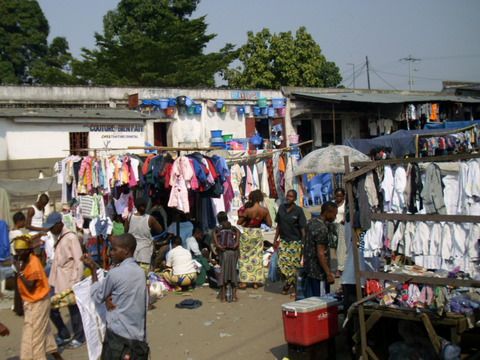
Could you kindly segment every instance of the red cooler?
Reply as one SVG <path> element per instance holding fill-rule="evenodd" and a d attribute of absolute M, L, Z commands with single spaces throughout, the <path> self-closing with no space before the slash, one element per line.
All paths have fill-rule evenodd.
<path fill-rule="evenodd" d="M 338 301 L 334 298 L 326 296 L 322 297 L 312 297 L 282 305 L 283 318 L 285 339 L 287 343 L 305 346 L 309 346 L 336 336 L 338 329 Z"/>

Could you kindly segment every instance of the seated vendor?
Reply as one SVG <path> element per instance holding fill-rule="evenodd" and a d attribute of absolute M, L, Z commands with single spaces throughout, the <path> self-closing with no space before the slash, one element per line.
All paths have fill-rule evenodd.
<path fill-rule="evenodd" d="M 182 247 L 182 240 L 180 237 L 176 236 L 173 241 L 173 249 L 167 253 L 166 263 L 167 269 L 162 274 L 163 278 L 178 291 L 185 289 L 195 284 L 197 278 L 197 274 L 192 257 L 191 252 Z"/>
<path fill-rule="evenodd" d="M 196 286 L 201 286 L 206 282 L 207 271 L 211 268 L 208 261 L 209 255 L 208 248 L 202 248 L 202 252 L 200 249 L 200 245 L 204 237 L 204 234 L 201 228 L 195 228 L 191 237 L 187 238 L 186 242 L 187 248 L 191 253 L 194 259 L 202 265 L 202 267 L 198 275 L 196 282 Z"/>

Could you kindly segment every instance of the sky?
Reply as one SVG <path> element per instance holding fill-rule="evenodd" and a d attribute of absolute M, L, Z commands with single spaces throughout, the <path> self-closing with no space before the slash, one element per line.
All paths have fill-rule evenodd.
<path fill-rule="evenodd" d="M 295 31 L 301 26 L 305 26 L 320 46 L 327 59 L 335 62 L 340 69 L 345 87 L 353 87 L 353 66 L 355 66 L 355 88 L 367 88 L 367 77 L 365 69 L 365 56 L 369 57 L 371 88 L 409 90 L 409 62 L 399 60 L 410 57 L 421 60 L 410 63 L 414 90 L 442 90 L 441 80 L 472 81 L 480 82 L 480 1 L 476 0 L 272 0 L 202 0 L 192 17 L 205 16 L 209 33 L 218 34 L 207 46 L 206 52 L 217 51 L 228 42 L 240 46 L 246 42 L 247 30 L 256 32 L 266 27 L 272 32 Z M 115 8 L 119 0 L 38 0 L 50 24 L 50 37 L 65 36 L 70 44 L 70 48 L 74 56 L 79 56 L 83 47 L 94 48 L 94 33 L 102 31 L 103 17 L 107 11 Z"/>

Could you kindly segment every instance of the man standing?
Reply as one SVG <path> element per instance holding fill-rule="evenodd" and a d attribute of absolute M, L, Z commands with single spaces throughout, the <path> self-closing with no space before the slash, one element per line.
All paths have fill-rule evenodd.
<path fill-rule="evenodd" d="M 278 263 L 281 273 L 285 279 L 285 284 L 282 291 L 283 294 L 288 294 L 290 290 L 295 289 L 296 274 L 297 270 L 301 265 L 301 256 L 305 234 L 306 218 L 303 209 L 296 205 L 297 193 L 295 190 L 289 190 L 286 194 L 286 203 L 280 206 L 275 220 L 277 224 L 276 232 L 274 240 L 274 245 L 278 250 Z"/>
<path fill-rule="evenodd" d="M 330 284 L 335 283 L 335 275 L 331 272 L 329 262 L 329 245 L 333 236 L 336 236 L 334 227 L 328 225 L 336 219 L 338 209 L 336 203 L 332 202 L 327 202 L 322 205 L 321 209 L 321 213 L 319 217 L 313 218 L 308 222 L 304 254 L 304 266 L 306 273 L 306 282 L 305 297 L 322 296 L 330 292 Z"/>
<path fill-rule="evenodd" d="M 145 274 L 141 267 L 136 263 L 133 256 L 136 248 L 136 240 L 133 235 L 127 233 L 122 235 L 112 237 L 110 255 L 115 266 L 107 274 L 103 281 L 98 282 L 96 270 L 97 266 L 89 254 L 85 254 L 82 259 L 85 265 L 92 270 L 92 280 L 91 295 L 93 300 L 98 304 L 105 303 L 108 311 L 106 319 L 107 328 L 103 346 L 101 360 L 133 359 L 147 360 L 149 351 L 146 342 L 146 327 L 147 293 Z"/>
<path fill-rule="evenodd" d="M 79 239 L 76 234 L 68 230 L 64 225 L 62 221 L 62 214 L 55 212 L 49 215 L 44 226 L 55 237 L 54 253 L 54 257 L 49 277 L 49 283 L 53 287 L 55 295 L 72 289 L 73 285 L 81 280 L 83 274 L 82 251 Z M 82 345 L 85 340 L 81 316 L 78 308 L 76 304 L 71 304 L 68 308 L 72 324 L 72 328 L 74 333 L 73 338 L 69 345 L 70 348 L 76 348 Z M 65 345 L 70 339 L 70 334 L 63 321 L 60 313 L 58 309 L 52 309 L 51 314 L 51 319 L 57 328 L 59 332 L 58 336 L 56 340 L 59 345 Z"/>
<path fill-rule="evenodd" d="M 48 230 L 43 225 L 45 213 L 45 208 L 49 201 L 49 197 L 45 194 L 41 194 L 37 202 L 30 207 L 27 212 L 26 223 L 26 229 L 30 230 L 31 233 L 42 232 L 47 232 Z"/>

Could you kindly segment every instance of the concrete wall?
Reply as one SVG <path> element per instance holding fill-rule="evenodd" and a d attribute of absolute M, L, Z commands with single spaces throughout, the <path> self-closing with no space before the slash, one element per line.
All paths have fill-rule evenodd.
<path fill-rule="evenodd" d="M 69 154 L 70 143 L 69 136 L 69 132 L 89 132 L 89 142 L 88 146 L 92 148 L 102 148 L 107 145 L 111 148 L 125 148 L 129 146 L 143 146 L 145 139 L 144 127 L 142 126 L 131 129 L 136 130 L 141 129 L 141 131 L 89 131 L 92 129 L 81 124 L 44 124 L 16 123 L 10 119 L 0 119 L 0 161 L 28 160 L 29 159 L 53 159 L 65 157 Z"/>

